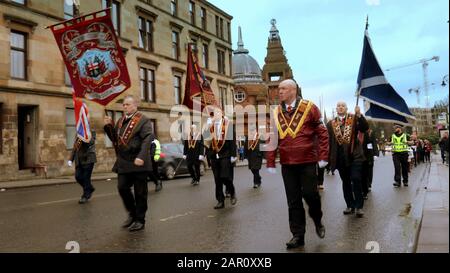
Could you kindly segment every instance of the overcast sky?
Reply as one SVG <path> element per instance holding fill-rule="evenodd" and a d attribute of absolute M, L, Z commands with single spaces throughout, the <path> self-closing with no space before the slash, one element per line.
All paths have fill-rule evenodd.
<path fill-rule="evenodd" d="M 385 72 L 389 81 L 410 107 L 425 106 L 425 93 L 420 94 L 420 105 L 415 93 L 409 94 L 408 90 L 412 88 L 423 88 L 424 79 L 422 66 L 420 60 L 440 56 L 440 62 L 430 62 L 428 69 L 430 86 L 429 91 L 431 105 L 437 100 L 442 99 L 448 95 L 448 87 L 441 87 L 443 76 L 448 75 L 449 59 L 449 31 L 448 27 L 449 11 L 449 0 L 272 0 L 208 0 L 213 4 L 233 16 L 232 25 L 233 49 L 237 48 L 238 25 L 242 27 L 244 45 L 263 68 L 271 19 L 276 19 L 282 42 L 295 78 L 302 87 L 304 97 L 319 104 L 319 97 L 323 93 L 324 106 L 329 117 L 337 101 L 342 99 L 348 102 L 349 106 L 353 111 L 356 100 L 355 95 L 356 83 L 362 52 L 366 15 L 369 15 L 369 33 L 374 51 L 383 69 L 417 63 L 413 65 Z"/>

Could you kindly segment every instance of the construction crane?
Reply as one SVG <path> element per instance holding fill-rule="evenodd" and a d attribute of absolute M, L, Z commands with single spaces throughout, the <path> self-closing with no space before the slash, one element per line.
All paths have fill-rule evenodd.
<path fill-rule="evenodd" d="M 431 58 L 427 59 L 423 59 L 417 62 L 412 63 L 398 66 L 388 69 L 385 71 L 390 71 L 399 69 L 407 67 L 418 64 L 422 64 L 424 81 L 423 89 L 425 93 L 426 101 L 426 108 L 430 107 L 429 99 L 429 95 L 428 70 L 429 62 L 433 61 L 437 62 L 441 59 L 440 58 L 439 56 L 434 56 Z M 410 93 L 415 92 L 419 95 L 420 90 L 418 89 L 413 89 L 415 90 L 410 89 Z"/>

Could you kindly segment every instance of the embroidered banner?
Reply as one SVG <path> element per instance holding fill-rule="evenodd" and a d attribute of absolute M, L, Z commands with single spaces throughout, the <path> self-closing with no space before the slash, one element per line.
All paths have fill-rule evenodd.
<path fill-rule="evenodd" d="M 51 26 L 50 26 L 63 58 L 75 92 L 75 96 L 85 98 L 105 106 L 115 98 L 128 89 L 131 85 L 126 63 L 112 24 L 110 14 L 110 9 L 100 11 L 86 15 Z"/>

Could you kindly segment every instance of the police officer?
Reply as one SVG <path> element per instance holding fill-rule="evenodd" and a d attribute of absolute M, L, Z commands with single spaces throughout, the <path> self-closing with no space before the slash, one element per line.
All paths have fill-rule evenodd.
<path fill-rule="evenodd" d="M 150 150 L 152 166 L 152 172 L 149 173 L 149 179 L 154 182 L 155 186 L 155 192 L 158 192 L 162 190 L 162 182 L 161 177 L 159 173 L 159 162 L 161 151 L 161 146 L 159 141 L 155 138 L 152 142 Z"/>
<path fill-rule="evenodd" d="M 397 188 L 401 186 L 402 178 L 403 176 L 403 184 L 406 188 L 408 185 L 408 172 L 409 168 L 408 157 L 408 144 L 412 144 L 407 134 L 403 132 L 401 125 L 396 124 L 394 127 L 396 132 L 392 135 L 390 144 L 392 145 L 392 149 L 393 159 L 395 170 L 394 182 L 393 185 Z"/>

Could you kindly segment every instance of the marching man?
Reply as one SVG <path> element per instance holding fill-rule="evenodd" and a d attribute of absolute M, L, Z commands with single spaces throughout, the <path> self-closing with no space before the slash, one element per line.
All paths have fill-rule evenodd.
<path fill-rule="evenodd" d="M 183 159 L 187 161 L 188 169 L 192 179 L 191 185 L 192 183 L 194 186 L 199 185 L 200 181 L 200 162 L 204 160 L 204 153 L 205 153 L 203 137 L 198 130 L 196 125 L 192 125 L 188 138 L 184 142 L 184 148 Z"/>

